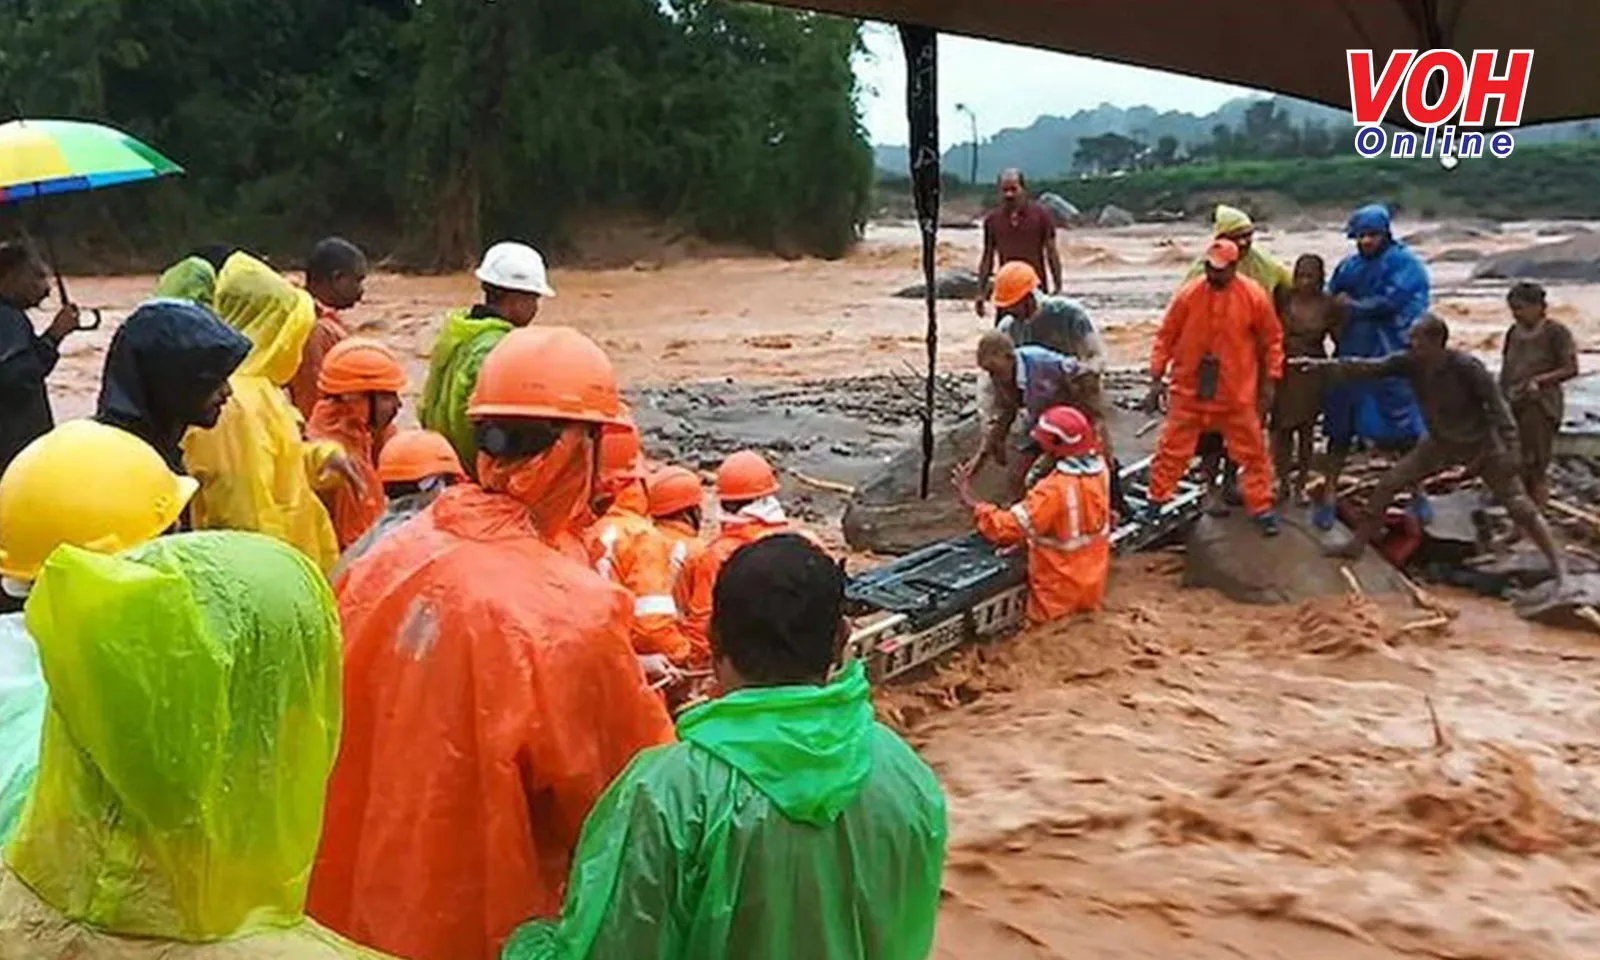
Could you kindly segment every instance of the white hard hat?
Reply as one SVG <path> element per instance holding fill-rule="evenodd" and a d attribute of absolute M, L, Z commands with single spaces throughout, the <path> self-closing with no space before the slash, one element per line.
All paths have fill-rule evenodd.
<path fill-rule="evenodd" d="M 514 242 L 500 242 L 487 249 L 475 276 L 482 282 L 496 287 L 553 298 L 556 292 L 549 286 L 544 259 L 535 249 L 525 244 Z"/>

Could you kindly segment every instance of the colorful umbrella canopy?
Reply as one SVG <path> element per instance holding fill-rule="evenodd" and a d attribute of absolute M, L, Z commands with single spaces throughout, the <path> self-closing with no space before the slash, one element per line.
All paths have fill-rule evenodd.
<path fill-rule="evenodd" d="M 21 120 L 0 124 L 0 204 L 43 196 L 77 192 L 150 179 L 184 172 L 176 163 L 140 141 L 120 131 L 94 123 L 60 120 Z"/>

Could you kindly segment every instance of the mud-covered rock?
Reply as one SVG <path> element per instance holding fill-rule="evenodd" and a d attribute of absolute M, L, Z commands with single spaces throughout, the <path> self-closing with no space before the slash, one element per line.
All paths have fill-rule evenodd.
<path fill-rule="evenodd" d="M 1564 240 L 1505 252 L 1486 258 L 1475 267 L 1472 274 L 1474 279 L 1545 279 L 1590 282 L 1600 281 L 1600 234 L 1581 233 Z"/>
<path fill-rule="evenodd" d="M 1422 228 L 1403 237 L 1403 242 L 1412 245 L 1471 242 L 1491 238 L 1502 233 L 1502 226 L 1493 220 L 1471 219 L 1439 224 Z"/>
<path fill-rule="evenodd" d="M 975 300 L 981 293 L 978 277 L 975 272 L 965 269 L 942 270 L 936 275 L 935 289 L 937 298 L 943 300 Z M 894 296 L 898 298 L 919 299 L 926 297 L 926 284 L 917 284 L 900 289 Z"/>
<path fill-rule="evenodd" d="M 1430 258 L 1429 262 L 1438 263 L 1475 262 L 1483 259 L 1486 255 L 1478 250 L 1467 248 L 1449 248 Z"/>
<path fill-rule="evenodd" d="M 1057 227 L 1065 227 L 1079 222 L 1082 218 L 1081 211 L 1067 199 L 1053 192 L 1045 192 L 1038 196 L 1037 201 L 1051 216 Z"/>
<path fill-rule="evenodd" d="M 1203 517 L 1193 527 L 1187 540 L 1184 585 L 1215 589 L 1234 601 L 1258 604 L 1295 603 L 1314 598 L 1342 594 L 1351 589 L 1340 567 L 1349 567 L 1364 593 L 1376 595 L 1398 592 L 1404 587 L 1395 570 L 1370 549 L 1359 562 L 1328 557 L 1322 552 L 1322 536 L 1296 511 L 1285 514 L 1279 536 L 1266 538 L 1242 510 L 1235 509 L 1229 517 Z M 1326 536 L 1349 536 L 1351 532 L 1343 528 Z"/>
<path fill-rule="evenodd" d="M 1115 205 L 1107 204 L 1101 211 L 1097 219 L 1097 226 L 1111 228 L 1133 226 L 1136 222 L 1135 217 L 1128 211 Z"/>
<path fill-rule="evenodd" d="M 1553 581 L 1548 581 L 1513 597 L 1513 610 L 1523 618 L 1562 628 L 1593 632 L 1598 628 L 1593 618 L 1600 609 L 1600 574 L 1589 573 L 1571 576 L 1564 589 L 1557 591 Z"/>
<path fill-rule="evenodd" d="M 842 523 L 845 540 L 853 549 L 888 554 L 904 554 L 931 543 L 968 533 L 972 528 L 972 512 L 958 500 L 951 479 L 954 468 L 979 450 L 983 429 L 981 417 L 971 416 L 936 433 L 928 499 L 920 499 L 922 451 L 918 441 L 892 456 L 885 466 L 857 488 L 845 511 Z M 1005 469 L 989 464 L 974 477 L 974 492 L 981 498 L 994 501 L 1005 496 Z"/>

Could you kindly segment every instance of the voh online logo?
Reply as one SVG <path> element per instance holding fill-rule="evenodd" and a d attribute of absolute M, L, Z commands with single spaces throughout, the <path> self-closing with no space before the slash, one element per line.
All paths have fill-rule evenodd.
<path fill-rule="evenodd" d="M 1393 50 L 1380 73 L 1375 71 L 1373 50 L 1346 50 L 1352 115 L 1356 128 L 1354 146 L 1360 157 L 1437 158 L 1447 167 L 1455 166 L 1458 158 L 1509 157 L 1515 148 L 1514 135 L 1507 129 L 1484 130 L 1490 98 L 1497 100 L 1495 127 L 1512 128 L 1520 125 L 1534 50 L 1509 50 L 1504 67 L 1497 73 L 1497 50 L 1474 50 L 1470 66 L 1461 53 L 1453 49 L 1413 50 Z M 1389 132 L 1381 124 L 1399 95 L 1405 119 L 1422 131 Z"/>

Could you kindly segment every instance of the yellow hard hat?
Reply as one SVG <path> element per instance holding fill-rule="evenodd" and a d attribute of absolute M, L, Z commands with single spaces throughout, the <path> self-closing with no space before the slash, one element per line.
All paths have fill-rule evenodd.
<path fill-rule="evenodd" d="M 0 575 L 15 581 L 33 581 L 49 554 L 63 543 L 103 553 L 117 553 L 156 538 L 174 524 L 199 486 L 193 478 L 173 474 L 156 450 L 131 433 L 90 420 L 72 420 L 35 440 L 19 453 L 0 478 Z"/>

